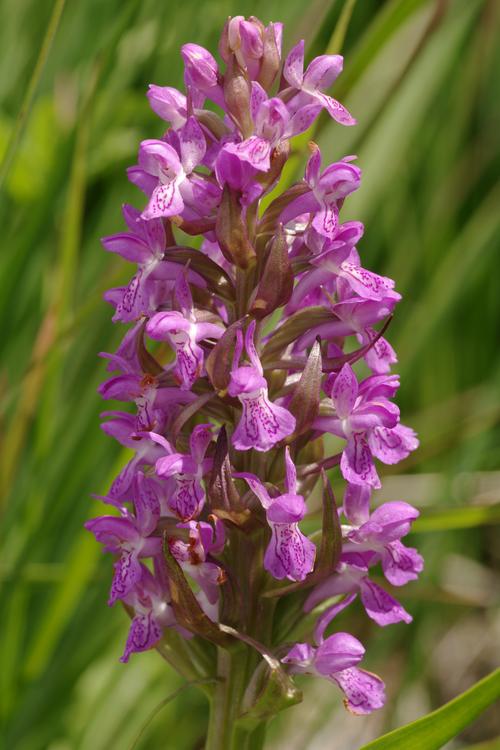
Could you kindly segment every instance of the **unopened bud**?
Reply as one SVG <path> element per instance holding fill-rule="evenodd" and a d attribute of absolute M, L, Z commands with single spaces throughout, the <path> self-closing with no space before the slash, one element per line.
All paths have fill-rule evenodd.
<path fill-rule="evenodd" d="M 285 305 L 289 300 L 293 291 L 294 277 L 288 254 L 288 247 L 282 227 L 278 236 L 271 241 L 269 252 L 251 310 L 251 314 L 258 319 L 265 317 L 279 307 Z"/>
<path fill-rule="evenodd" d="M 253 16 L 246 19 L 242 16 L 237 16 L 228 19 L 223 30 L 219 45 L 219 50 L 222 57 L 228 64 L 233 54 L 242 70 L 246 71 L 250 80 L 257 80 L 266 90 L 271 86 L 279 69 L 281 61 L 281 47 L 282 23 L 270 24 L 266 27 L 260 20 Z"/>
<path fill-rule="evenodd" d="M 263 41 L 263 52 L 259 74 L 257 80 L 263 87 L 266 91 L 271 86 L 275 79 L 281 64 L 281 38 L 282 24 L 271 24 L 264 30 Z"/>
<path fill-rule="evenodd" d="M 206 92 L 214 87 L 218 84 L 219 73 L 217 63 L 214 57 L 205 48 L 193 43 L 189 43 L 182 46 L 181 52 L 185 65 L 186 85 L 192 85 L 201 91 Z"/>
<path fill-rule="evenodd" d="M 241 328 L 241 322 L 238 321 L 227 328 L 223 336 L 219 339 L 207 358 L 205 365 L 208 376 L 213 386 L 218 392 L 222 392 L 226 390 L 229 384 L 237 333 Z"/>
<path fill-rule="evenodd" d="M 251 85 L 248 76 L 238 63 L 234 55 L 229 60 L 227 66 L 227 70 L 224 77 L 224 97 L 228 113 L 237 125 L 245 139 L 252 135 L 254 128 L 251 112 L 250 102 L 251 100 Z"/>
<path fill-rule="evenodd" d="M 224 257 L 241 268 L 247 268 L 256 254 L 254 249 L 249 239 L 246 225 L 242 215 L 242 207 L 238 199 L 238 194 L 227 183 L 224 188 L 220 206 L 218 211 L 215 230 L 218 242 Z"/>

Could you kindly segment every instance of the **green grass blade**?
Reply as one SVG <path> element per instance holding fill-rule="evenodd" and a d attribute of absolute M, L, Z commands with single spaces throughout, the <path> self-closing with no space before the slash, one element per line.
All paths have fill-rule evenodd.
<path fill-rule="evenodd" d="M 500 698 L 500 668 L 478 682 L 465 692 L 435 711 L 405 726 L 391 732 L 364 746 L 359 750 L 417 750 L 439 750 L 446 742 L 455 737 L 487 708 Z"/>
<path fill-rule="evenodd" d="M 35 98 L 36 92 L 56 34 L 65 4 L 65 0 L 56 0 L 38 58 L 12 132 L 7 147 L 3 163 L 0 168 L 0 192 L 12 166 L 14 157 L 22 136 Z"/>
<path fill-rule="evenodd" d="M 427 510 L 414 522 L 412 530 L 418 532 L 447 531 L 470 528 L 487 525 L 494 525 L 500 523 L 500 504 L 486 506 L 472 506 L 456 508 L 435 509 Z"/>
<path fill-rule="evenodd" d="M 345 38 L 354 9 L 357 0 L 345 0 L 345 2 L 338 20 L 336 24 L 332 35 L 325 51 L 325 54 L 336 54 L 340 53 L 344 44 Z"/>
<path fill-rule="evenodd" d="M 344 73 L 336 84 L 335 95 L 341 99 L 346 92 L 351 90 L 383 48 L 403 24 L 409 19 L 424 5 L 428 4 L 428 0 L 394 0 L 385 5 L 377 15 L 361 40 L 358 47 L 353 53 Z"/>

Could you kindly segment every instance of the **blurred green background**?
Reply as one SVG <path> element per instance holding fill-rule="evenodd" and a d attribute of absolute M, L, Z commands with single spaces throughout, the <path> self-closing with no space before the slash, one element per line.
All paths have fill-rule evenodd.
<path fill-rule="evenodd" d="M 345 623 L 369 645 L 367 665 L 386 679 L 390 698 L 385 710 L 363 720 L 344 713 L 338 692 L 322 681 L 304 681 L 305 703 L 282 714 L 270 728 L 270 750 L 348 750 L 445 702 L 497 666 L 500 627 L 497 568 L 499 553 L 495 524 L 500 518 L 500 289 L 498 255 L 500 240 L 500 43 L 500 4 L 494 0 L 286 0 L 185 0 L 181 3 L 146 0 L 60 0 L 1 0 L 0 11 L 0 211 L 1 407 L 0 704 L 4 745 L 9 750 L 122 750 L 130 748 L 154 707 L 181 683 L 155 652 L 134 656 L 128 666 L 118 663 L 128 626 L 123 610 L 105 606 L 112 565 L 81 525 L 98 507 L 89 494 L 106 490 L 124 455 L 98 427 L 103 404 L 95 392 L 105 367 L 97 352 L 114 350 L 124 330 L 111 324 L 111 308 L 102 301 L 103 290 L 128 279 L 131 267 L 101 251 L 99 237 L 121 230 L 120 204 L 143 200 L 124 175 L 143 137 L 160 137 L 163 127 L 147 106 L 147 83 L 181 85 L 180 45 L 190 40 L 214 49 L 226 16 L 242 14 L 286 22 L 286 47 L 305 36 L 308 56 L 342 50 L 347 63 L 333 93 L 358 117 L 359 127 L 349 130 L 322 119 L 314 136 L 330 160 L 356 152 L 365 175 L 362 189 L 346 203 L 344 218 L 361 218 L 367 226 L 360 250 L 366 266 L 395 278 L 404 299 L 387 334 L 400 355 L 402 420 L 420 431 L 421 449 L 385 477 L 383 499 L 405 499 L 423 509 L 411 541 L 425 554 L 426 572 L 400 595 L 415 622 L 382 630 L 358 616 Z M 161 710 L 138 740 L 137 749 L 201 749 L 208 711 L 202 694 L 192 687 Z M 499 715 L 492 708 L 447 748 L 498 749 Z"/>

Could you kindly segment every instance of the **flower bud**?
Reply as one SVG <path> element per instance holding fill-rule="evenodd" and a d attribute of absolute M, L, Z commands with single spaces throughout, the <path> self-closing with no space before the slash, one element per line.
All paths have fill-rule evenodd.
<path fill-rule="evenodd" d="M 251 78 L 255 78 L 254 74 L 258 73 L 259 63 L 263 53 L 263 35 L 264 27 L 262 23 L 254 18 L 247 20 L 241 15 L 228 19 L 223 30 L 219 46 L 220 55 L 227 63 L 233 53 L 240 66 L 248 72 Z"/>
<path fill-rule="evenodd" d="M 307 360 L 306 365 L 296 386 L 291 400 L 288 406 L 291 412 L 296 418 L 296 428 L 294 434 L 287 441 L 291 442 L 309 429 L 310 429 L 318 413 L 321 394 L 322 370 L 322 358 L 319 340 L 314 343 Z"/>
<path fill-rule="evenodd" d="M 235 344 L 237 337 L 237 333 L 241 328 L 241 323 L 238 321 L 227 328 L 223 336 L 219 339 L 207 358 L 206 365 L 207 374 L 214 388 L 219 392 L 224 392 L 229 385 L 233 359 Z"/>
<path fill-rule="evenodd" d="M 227 69 L 224 79 L 224 95 L 227 111 L 241 132 L 244 140 L 252 135 L 254 128 L 251 112 L 250 104 L 251 100 L 251 86 L 248 76 L 238 63 L 236 57 L 232 54 L 227 64 Z"/>
<path fill-rule="evenodd" d="M 192 85 L 204 93 L 217 86 L 219 75 L 217 63 L 213 56 L 204 48 L 199 45 L 193 43 L 189 43 L 182 46 L 181 53 L 184 61 L 186 81 L 187 85 Z"/>
<path fill-rule="evenodd" d="M 282 227 L 280 233 L 271 242 L 268 256 L 251 310 L 251 314 L 258 319 L 264 318 L 279 307 L 285 305 L 289 300 L 293 290 L 294 278 L 288 254 L 288 247 Z"/>
<path fill-rule="evenodd" d="M 229 63 L 231 56 L 234 55 L 240 67 L 247 72 L 250 80 L 257 80 L 266 90 L 271 86 L 279 69 L 281 60 L 281 46 L 282 24 L 272 23 L 265 27 L 260 20 L 253 16 L 246 20 L 242 15 L 228 19 L 223 30 L 219 45 L 220 53 L 225 62 Z"/>
<path fill-rule="evenodd" d="M 263 52 L 259 74 L 257 80 L 266 90 L 272 85 L 281 65 L 281 41 L 282 25 L 272 23 L 264 30 L 263 43 Z"/>
<path fill-rule="evenodd" d="M 247 268 L 255 255 L 255 251 L 249 239 L 246 225 L 242 216 L 242 210 L 237 193 L 226 184 L 224 188 L 221 202 L 217 216 L 216 225 L 216 236 L 224 257 L 241 268 Z"/>

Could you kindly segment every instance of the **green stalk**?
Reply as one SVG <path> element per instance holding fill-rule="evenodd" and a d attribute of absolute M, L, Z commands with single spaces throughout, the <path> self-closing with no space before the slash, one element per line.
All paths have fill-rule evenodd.
<path fill-rule="evenodd" d="M 219 647 L 218 651 L 217 672 L 217 682 L 210 704 L 210 710 L 209 723 L 205 750 L 241 750 L 242 746 L 238 741 L 238 733 L 235 726 L 241 700 L 245 686 L 245 673 L 246 649 L 240 648 L 229 651 Z"/>

